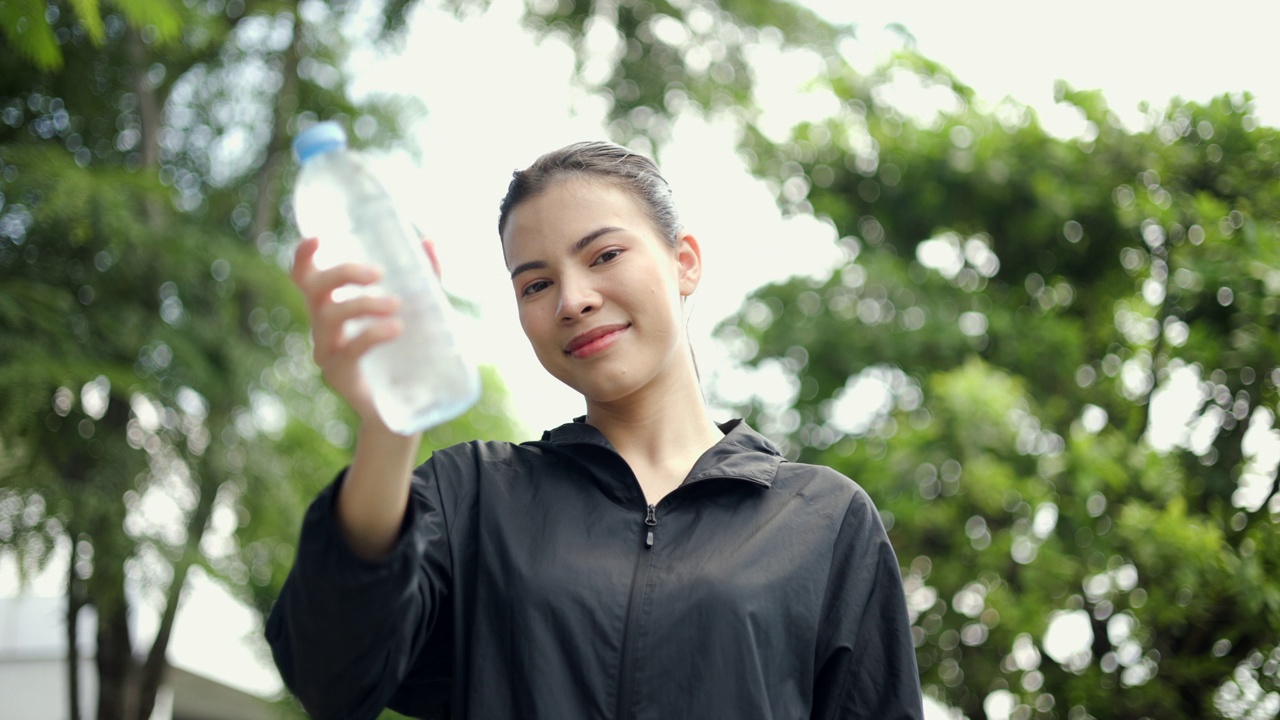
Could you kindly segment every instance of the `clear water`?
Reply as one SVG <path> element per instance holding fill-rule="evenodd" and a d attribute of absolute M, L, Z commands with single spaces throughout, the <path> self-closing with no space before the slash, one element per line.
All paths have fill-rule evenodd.
<path fill-rule="evenodd" d="M 395 295 L 401 300 L 398 316 L 404 329 L 396 339 L 376 346 L 361 358 L 361 369 L 383 421 L 395 432 L 407 435 L 453 419 L 473 405 L 479 397 L 480 387 L 477 370 L 461 356 L 449 325 L 452 311 L 416 234 L 401 218 L 393 202 L 358 155 L 340 150 L 313 158 L 302 167 L 295 190 L 294 201 L 298 227 L 303 236 L 320 238 L 315 262 L 322 268 L 345 262 L 369 263 L 382 268 L 383 276 L 375 286 L 347 286 L 334 292 L 335 301 L 363 295 Z M 356 320 L 348 322 L 343 330 L 350 338 L 361 331 L 366 321 Z"/>

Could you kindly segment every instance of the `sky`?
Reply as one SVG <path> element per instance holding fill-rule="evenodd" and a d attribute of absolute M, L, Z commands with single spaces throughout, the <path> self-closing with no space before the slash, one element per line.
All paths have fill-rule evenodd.
<path fill-rule="evenodd" d="M 414 14 L 408 36 L 397 53 L 359 51 L 353 59 L 355 93 L 398 92 L 421 99 L 427 114 L 408 129 L 414 153 L 398 152 L 379 158 L 379 166 L 411 218 L 437 243 L 447 289 L 478 306 L 479 315 L 464 322 L 459 332 L 476 362 L 495 365 L 508 385 L 512 410 L 528 437 L 582 413 L 582 400 L 544 373 L 521 333 L 496 234 L 497 206 L 513 170 L 527 166 L 541 153 L 584 138 L 603 138 L 604 104 L 573 83 L 571 50 L 555 39 L 537 43 L 517 24 L 521 2 L 494 0 L 490 11 L 461 20 L 423 6 Z M 903 42 L 903 34 L 885 27 L 901 22 L 921 52 L 947 66 L 991 106 L 1007 96 L 1033 107 L 1049 130 L 1065 136 L 1082 130 L 1078 115 L 1053 103 L 1054 80 L 1063 79 L 1077 88 L 1100 88 L 1120 117 L 1134 130 L 1143 127 L 1142 101 L 1158 106 L 1175 96 L 1201 101 L 1225 92 L 1253 91 L 1257 116 L 1266 124 L 1280 126 L 1280 45 L 1273 38 L 1280 21 L 1280 3 L 1237 0 L 1205 2 L 971 0 L 967 2 L 809 0 L 812 6 L 833 21 L 856 23 L 858 40 L 843 51 L 866 71 Z M 768 398 L 787 393 L 781 377 L 747 376 L 711 338 L 711 330 L 760 285 L 798 275 L 824 275 L 841 259 L 830 224 L 810 217 L 783 219 L 764 184 L 750 177 L 735 153 L 730 125 L 682 117 L 659 159 L 687 226 L 702 242 L 707 275 L 692 303 L 689 331 L 704 377 L 731 398 L 752 390 Z M 280 684 L 259 646 L 235 641 L 260 633 L 251 615 L 205 578 L 197 577 L 173 635 L 173 662 L 255 692 L 273 692 Z M 760 92 L 771 126 L 779 130 L 830 107 L 828 99 L 799 91 L 815 69 L 813 58 L 800 53 L 771 55 L 761 69 Z M 0 560 L 0 597 L 16 592 L 16 579 L 11 560 Z M 58 596 L 62 569 L 36 580 L 33 592 Z"/>
<path fill-rule="evenodd" d="M 1010 95 L 1046 114 L 1053 114 L 1053 82 L 1062 78 L 1078 89 L 1102 89 L 1112 108 L 1134 129 L 1141 128 L 1140 102 L 1161 106 L 1174 96 L 1200 101 L 1228 92 L 1250 91 L 1257 96 L 1257 113 L 1266 125 L 1280 125 L 1280 43 L 1275 42 L 1276 28 L 1280 26 L 1280 5 L 1264 0 L 1219 0 L 1212 2 L 1181 0 L 1087 0 L 1032 2 L 1013 0 L 972 0 L 965 2 L 894 0 L 809 0 L 831 21 L 858 24 L 860 37 L 873 46 L 883 26 L 901 22 L 915 38 L 918 50 L 948 67 L 989 102 Z"/>

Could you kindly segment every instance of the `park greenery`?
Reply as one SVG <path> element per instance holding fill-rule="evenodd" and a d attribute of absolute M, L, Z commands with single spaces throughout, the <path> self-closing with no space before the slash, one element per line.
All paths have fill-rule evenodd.
<path fill-rule="evenodd" d="M 902 565 L 923 685 L 930 696 L 969 718 L 1273 718 L 1280 713 L 1280 542 L 1276 415 L 1280 389 L 1280 131 L 1258 124 L 1246 92 L 1152 108 L 1147 128 L 1124 128 L 1099 94 L 1058 85 L 1059 101 L 1079 111 L 1083 133 L 1067 139 L 1046 134 L 1033 111 L 1010 100 L 985 106 L 962 81 L 909 46 L 873 73 L 856 72 L 838 49 L 857 34 L 780 0 L 576 2 L 529 2 L 526 19 L 533 33 L 562 37 L 576 49 L 583 84 L 608 99 L 613 139 L 661 151 L 674 118 L 687 111 L 731 118 L 740 130 L 740 155 L 788 213 L 812 213 L 832 224 L 847 259 L 827 277 L 792 280 L 757 290 L 719 332 L 746 366 L 786 379 L 788 395 L 725 398 L 796 459 L 830 465 L 858 481 L 877 502 Z M 287 137 L 314 119 L 342 119 L 368 147 L 394 144 L 400 118 L 422 109 L 392 97 L 358 105 L 346 96 L 344 2 L 11 2 L 0 6 L 0 543 L 34 573 L 62 547 L 69 552 L 69 615 L 90 604 L 98 614 L 99 718 L 147 718 L 162 672 L 165 647 L 186 575 L 199 566 L 265 613 L 287 572 L 301 510 L 349 452 L 352 421 L 311 368 L 301 303 L 281 269 L 289 246 Z M 822 59 L 812 88 L 835 98 L 835 113 L 778 137 L 761 129 L 749 58 L 760 45 L 801 49 Z M 482 406 L 429 437 L 428 448 L 472 437 L 513 437 L 498 378 L 488 377 Z M 128 638 L 129 597 L 149 604 L 162 620 L 159 637 L 136 649 Z M 892 88 L 909 81 L 944 100 L 923 117 L 894 105 Z M 415 3 L 392 0 L 382 7 L 382 38 L 395 41 Z M 482 2 L 447 1 L 459 14 L 482 9 Z"/>
<path fill-rule="evenodd" d="M 876 102 L 876 80 L 835 73 L 826 80 L 843 102 L 841 116 L 799 128 L 785 146 L 753 141 L 757 172 L 780 183 L 784 205 L 832 219 L 849 261 L 824 280 L 796 280 L 759 290 L 721 331 L 750 364 L 779 366 L 792 381 L 791 397 L 743 409 L 802 460 L 827 464 L 858 480 L 877 501 L 904 568 L 922 675 L 929 692 L 973 718 L 1012 711 L 1013 717 L 1130 718 L 1275 717 L 1280 649 L 1280 534 L 1277 527 L 1275 410 L 1280 396 L 1280 134 L 1251 120 L 1247 96 L 1220 97 L 1205 105 L 1176 102 L 1141 133 L 1122 130 L 1099 96 L 1060 87 L 1062 101 L 1077 106 L 1089 121 L 1084 138 L 1048 138 L 1023 108 L 976 112 L 962 85 L 936 68 L 928 78 L 956 92 L 955 108 L 922 127 Z"/>
<path fill-rule="evenodd" d="M 283 269 L 292 240 L 287 204 L 289 136 L 319 117 L 346 122 L 365 146 L 385 145 L 395 137 L 399 116 L 413 107 L 389 98 L 358 106 L 344 95 L 342 7 L 271 2 L 146 2 L 9 3 L 1 7 L 0 84 L 0 464 L 0 544 L 17 555 L 22 573 L 37 573 L 60 549 L 71 558 L 67 574 L 68 648 L 76 647 L 74 618 L 87 605 L 97 613 L 97 705 L 88 716 L 106 720 L 150 717 L 164 672 L 166 651 L 187 576 L 199 566 L 265 615 L 292 562 L 292 547 L 306 504 L 345 462 L 355 420 L 321 382 L 312 365 L 302 302 Z M 498 379 L 486 372 L 484 400 L 467 415 L 430 433 L 423 450 L 475 437 L 514 437 Z M 132 638 L 140 603 L 159 618 L 155 637 Z M 69 661 L 67 685 L 75 719 L 79 665 Z"/>

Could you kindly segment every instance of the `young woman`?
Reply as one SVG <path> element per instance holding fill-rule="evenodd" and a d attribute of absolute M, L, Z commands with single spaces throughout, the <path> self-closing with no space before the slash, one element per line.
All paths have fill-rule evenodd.
<path fill-rule="evenodd" d="M 581 143 L 550 153 L 515 176 L 501 205 L 499 232 L 523 330 L 545 369 L 584 396 L 587 414 L 524 444 L 473 442 L 437 451 L 422 467 L 412 468 L 420 437 L 398 437 L 381 423 L 357 368 L 359 355 L 397 332 L 394 321 L 383 320 L 348 342 L 340 330 L 345 319 L 391 315 L 394 304 L 370 298 L 333 303 L 333 289 L 374 279 L 371 268 L 345 265 L 318 272 L 311 263 L 316 241 L 300 244 L 293 273 L 312 315 L 316 359 L 330 384 L 362 418 L 353 463 L 311 506 L 304 522 L 296 563 L 268 620 L 267 635 L 285 683 L 317 718 L 373 718 L 386 706 L 419 717 L 589 719 L 922 718 L 921 695 L 898 564 L 870 498 L 852 481 L 829 469 L 785 461 L 770 443 L 738 419 L 717 426 L 704 405 L 684 328 L 682 304 L 698 285 L 703 267 L 699 243 L 678 221 L 668 186 L 650 160 L 608 143 Z"/>

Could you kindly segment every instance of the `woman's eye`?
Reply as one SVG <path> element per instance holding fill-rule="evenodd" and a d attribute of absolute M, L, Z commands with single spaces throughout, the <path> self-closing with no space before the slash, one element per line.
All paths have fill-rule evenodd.
<path fill-rule="evenodd" d="M 529 296 L 541 291 L 550 284 L 545 281 L 535 281 L 525 286 L 522 291 L 522 296 Z"/>
<path fill-rule="evenodd" d="M 612 249 L 604 252 L 597 258 L 594 264 L 601 264 L 610 262 L 618 257 L 622 252 L 622 250 L 616 249 Z"/>

